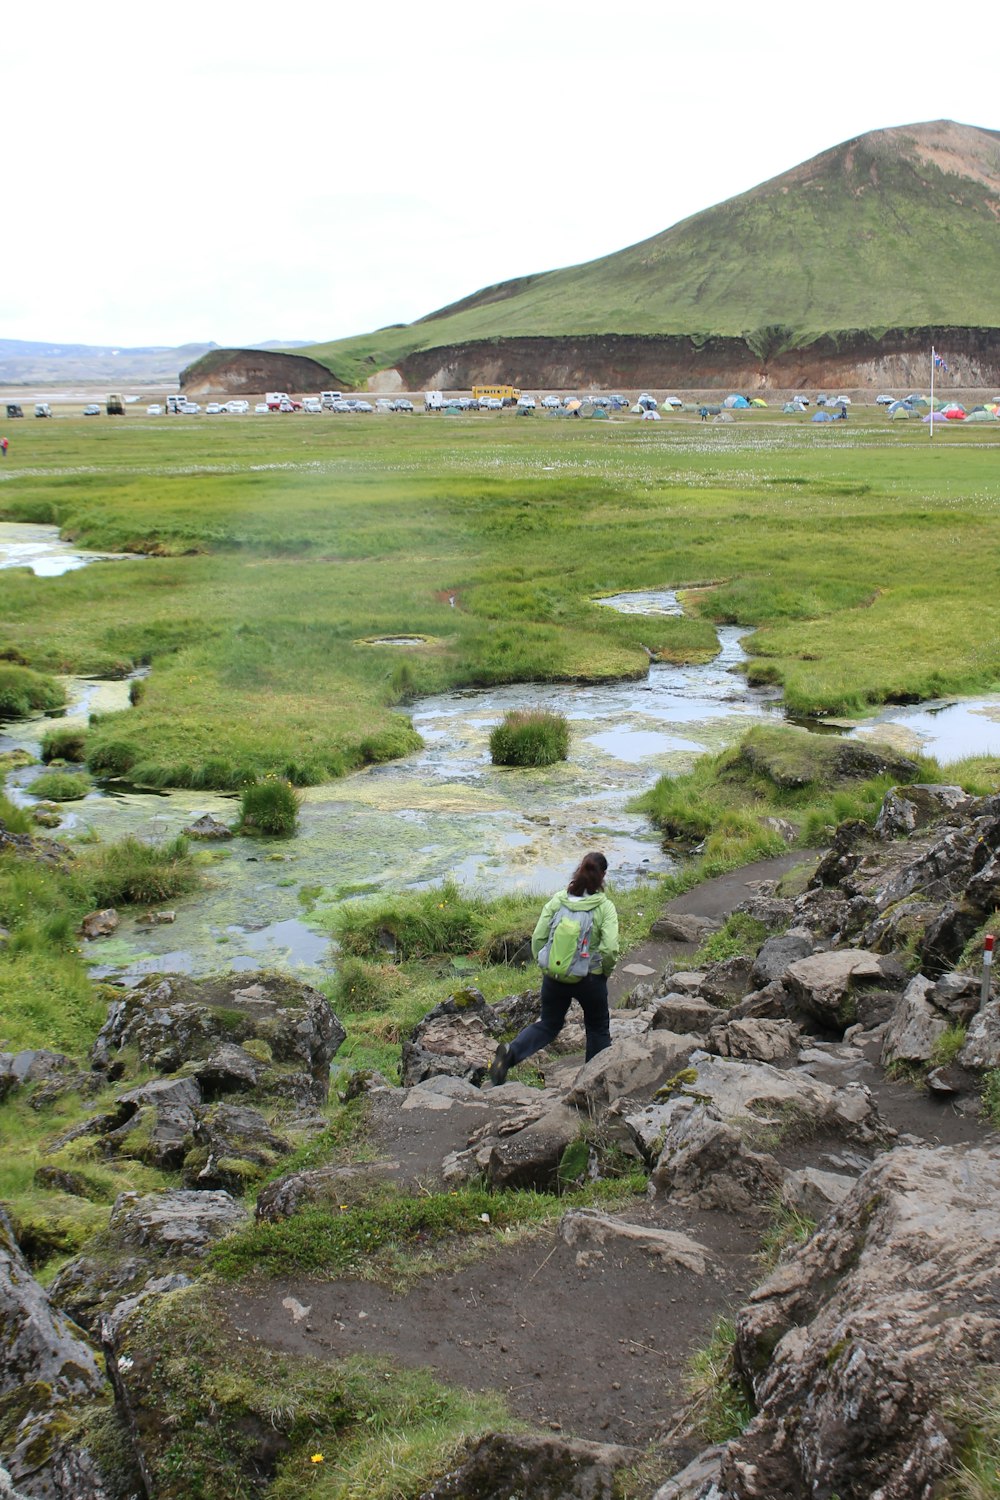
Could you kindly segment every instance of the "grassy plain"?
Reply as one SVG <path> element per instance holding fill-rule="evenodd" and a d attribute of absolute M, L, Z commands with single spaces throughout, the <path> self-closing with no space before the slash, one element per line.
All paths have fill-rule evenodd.
<path fill-rule="evenodd" d="M 652 427 L 629 419 L 598 424 L 478 417 L 124 419 L 121 423 L 62 420 L 20 428 L 0 482 L 0 517 L 54 523 L 87 547 L 154 554 L 49 580 L 8 571 L 0 584 L 0 651 L 37 672 L 123 673 L 146 661 L 154 668 L 137 707 L 94 725 L 85 746 L 90 767 L 152 783 L 233 787 L 268 773 L 309 784 L 411 749 L 415 735 L 398 708 L 420 693 L 457 685 L 643 675 L 650 650 L 674 660 L 701 660 L 714 652 L 713 620 L 754 624 L 752 672 L 783 685 L 790 708 L 801 713 L 860 713 L 877 702 L 994 687 L 1000 680 L 1000 431 L 946 429 L 930 444 L 921 424 L 890 424 L 857 411 L 834 432 L 764 411 L 730 427 L 677 418 Z M 623 617 L 592 602 L 601 594 L 658 585 L 687 588 L 688 619 Z M 419 647 L 372 646 L 365 637 L 426 636 Z"/>

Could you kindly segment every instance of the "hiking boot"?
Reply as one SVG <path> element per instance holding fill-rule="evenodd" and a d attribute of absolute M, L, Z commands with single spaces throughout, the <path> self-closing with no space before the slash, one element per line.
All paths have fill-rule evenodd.
<path fill-rule="evenodd" d="M 506 1044 L 501 1042 L 498 1046 L 492 1061 L 489 1067 L 487 1075 L 492 1084 L 496 1086 L 502 1085 L 505 1081 L 511 1064 L 509 1060 L 509 1048 Z"/>

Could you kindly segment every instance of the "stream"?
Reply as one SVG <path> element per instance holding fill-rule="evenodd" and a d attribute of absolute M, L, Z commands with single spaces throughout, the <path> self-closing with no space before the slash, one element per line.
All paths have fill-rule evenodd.
<path fill-rule="evenodd" d="M 548 892 L 562 884 L 585 847 L 601 847 L 608 857 L 614 883 L 622 887 L 677 867 L 646 818 L 627 811 L 627 803 L 665 773 L 683 773 L 699 755 L 731 744 L 755 721 L 784 715 L 777 690 L 750 688 L 735 669 L 744 658 L 739 627 L 720 627 L 718 655 L 708 665 L 680 667 L 653 662 L 646 680 L 585 686 L 529 684 L 442 694 L 414 704 L 409 713 L 425 744 L 412 755 L 303 792 L 298 835 L 288 840 L 235 839 L 197 847 L 206 888 L 173 904 L 175 922 L 148 928 L 127 914 L 115 935 L 93 946 L 93 974 L 132 983 L 144 973 L 278 967 L 315 980 L 331 966 L 324 910 L 345 897 L 425 886 L 449 877 L 493 895 L 512 890 Z M 151 791 L 101 784 L 80 801 L 62 805 L 61 836 L 170 838 L 206 811 L 225 822 L 235 822 L 236 796 L 192 790 Z M 893 740 L 901 749 L 924 749 L 944 760 L 971 753 L 1000 753 L 1000 698 L 889 710 L 850 733 Z M 488 734 L 509 708 L 557 709 L 571 722 L 570 760 L 533 771 L 492 766 Z M 89 714 L 127 708 L 129 683 L 66 678 L 68 708 L 62 714 L 5 724 L 0 750 L 24 749 L 37 756 L 42 735 L 53 722 L 86 721 Z M 29 566 L 42 578 L 98 560 L 59 541 L 56 527 L 0 525 L 0 567 Z M 599 601 L 628 613 L 681 613 L 673 590 L 648 590 Z M 43 768 L 35 764 L 8 773 L 6 791 L 20 805 L 32 805 L 31 783 Z"/>

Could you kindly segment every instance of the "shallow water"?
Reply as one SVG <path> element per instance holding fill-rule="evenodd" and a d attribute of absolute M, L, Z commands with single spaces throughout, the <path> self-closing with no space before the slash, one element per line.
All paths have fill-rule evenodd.
<path fill-rule="evenodd" d="M 99 553 L 86 551 L 60 539 L 58 527 L 23 523 L 0 522 L 0 570 L 25 567 L 41 578 L 57 577 L 99 561 L 121 560 L 123 554 Z"/>

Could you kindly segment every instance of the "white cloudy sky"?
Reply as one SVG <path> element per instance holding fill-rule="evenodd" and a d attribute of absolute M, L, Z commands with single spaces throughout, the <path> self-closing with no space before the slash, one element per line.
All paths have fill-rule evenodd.
<path fill-rule="evenodd" d="M 337 337 L 416 317 L 493 281 L 592 258 L 643 238 L 853 135 L 876 127 L 942 117 L 999 129 L 995 36 L 973 4 L 953 13 L 922 0 L 893 5 L 701 3 L 508 0 L 504 3 L 326 0 L 111 6 L 47 0 L 8 8 L 0 36 L 5 151 L 0 169 L 0 337 L 127 344 Z"/>

